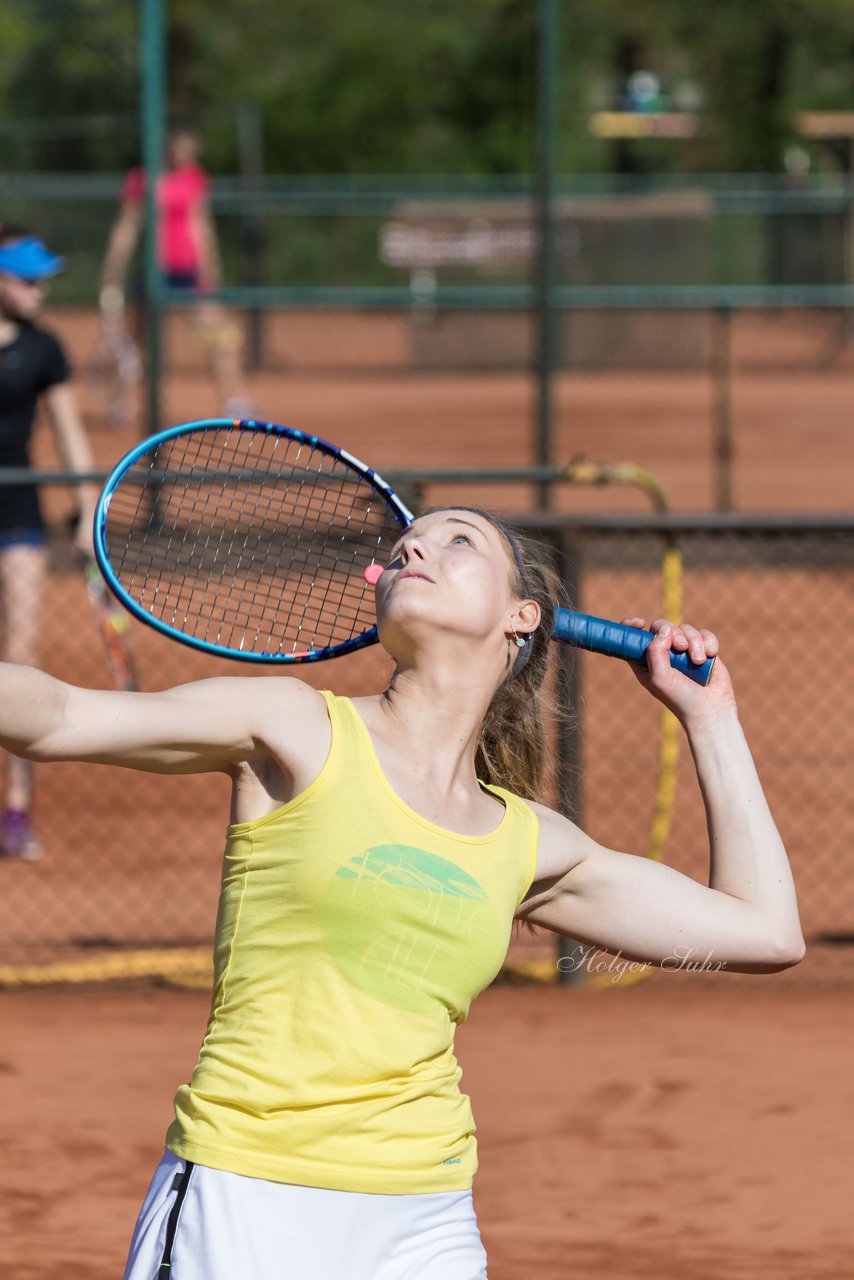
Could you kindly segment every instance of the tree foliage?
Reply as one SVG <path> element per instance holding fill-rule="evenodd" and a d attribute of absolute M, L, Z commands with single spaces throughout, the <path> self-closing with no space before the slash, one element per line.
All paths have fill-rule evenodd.
<path fill-rule="evenodd" d="M 525 172 L 533 165 L 537 0 L 302 0 L 164 0 L 167 9 L 169 110 L 173 118 L 200 125 L 210 167 L 222 172 L 237 168 L 237 110 L 248 99 L 262 109 L 266 170 L 280 173 Z M 561 30 L 562 93 L 561 164 L 567 170 L 601 170 L 626 163 L 638 169 L 779 170 L 798 109 L 848 109 L 854 97 L 854 7 L 849 0 L 721 0 L 712 8 L 665 0 L 563 0 Z M 137 158 L 139 7 L 136 0 L 6 0 L 0 11 L 0 167 L 114 172 Z M 690 81 L 703 101 L 703 134 L 691 143 L 634 143 L 620 152 L 591 136 L 587 122 L 592 109 L 617 103 L 630 68 L 654 71 L 667 92 Z"/>

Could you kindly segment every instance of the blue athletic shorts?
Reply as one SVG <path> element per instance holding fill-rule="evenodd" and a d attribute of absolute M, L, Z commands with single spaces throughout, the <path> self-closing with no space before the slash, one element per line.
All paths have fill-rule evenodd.
<path fill-rule="evenodd" d="M 46 543 L 46 532 L 43 528 L 37 529 L 25 529 L 0 530 L 0 551 L 17 546 L 26 546 L 36 548 L 43 548 Z"/>

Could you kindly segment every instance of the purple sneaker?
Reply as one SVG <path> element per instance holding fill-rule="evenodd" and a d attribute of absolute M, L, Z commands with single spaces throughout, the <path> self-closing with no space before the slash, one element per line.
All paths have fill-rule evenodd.
<path fill-rule="evenodd" d="M 0 832 L 0 850 L 5 857 L 33 861 L 40 859 L 43 852 L 42 846 L 34 834 L 29 813 L 24 810 L 6 809 L 3 814 Z"/>

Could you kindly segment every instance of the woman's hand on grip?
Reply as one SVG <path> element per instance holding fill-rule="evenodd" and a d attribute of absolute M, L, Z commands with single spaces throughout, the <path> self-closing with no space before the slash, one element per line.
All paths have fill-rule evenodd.
<path fill-rule="evenodd" d="M 656 634 L 646 651 L 645 662 L 631 663 L 632 668 L 639 682 L 685 724 L 695 718 L 702 718 L 736 708 L 731 676 L 719 656 L 719 642 L 714 632 L 685 623 L 677 624 L 658 617 L 650 623 L 639 617 L 623 618 L 624 625 L 651 630 Z M 670 662 L 670 650 L 680 653 L 687 653 L 691 661 L 698 664 L 712 657 L 716 659 L 709 684 L 704 687 L 673 668 Z"/>

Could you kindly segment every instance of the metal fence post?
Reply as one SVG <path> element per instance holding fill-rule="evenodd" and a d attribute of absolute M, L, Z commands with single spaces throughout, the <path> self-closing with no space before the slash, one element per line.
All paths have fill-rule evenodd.
<path fill-rule="evenodd" d="M 582 750 L 580 716 L 581 694 L 581 679 L 579 655 L 570 645 L 559 644 L 557 658 L 558 708 L 569 708 L 572 717 L 558 716 L 559 808 L 562 813 L 576 823 L 582 821 L 583 793 L 581 773 Z M 565 597 L 573 609 L 580 609 L 582 561 L 582 533 L 566 529 L 556 534 L 556 543 L 560 553 L 562 575 Z M 585 945 L 567 937 L 558 937 L 558 980 L 561 985 L 578 986 L 582 984 L 582 966 L 587 949 Z"/>
<path fill-rule="evenodd" d="M 161 425 L 162 342 L 161 337 L 162 303 L 162 284 L 158 253 L 158 213 L 157 190 L 164 163 L 165 141 L 165 41 L 163 0 L 143 0 L 141 31 L 141 114 L 143 167 L 145 175 L 144 276 L 145 281 L 146 401 L 145 418 L 148 434 L 159 432 Z"/>
<path fill-rule="evenodd" d="M 732 470 L 733 450 L 732 427 L 732 308 L 728 305 L 717 306 L 713 314 L 713 416 L 715 496 L 717 509 L 722 512 L 732 510 Z"/>
<path fill-rule="evenodd" d="M 536 315 L 538 327 L 537 347 L 536 438 L 535 463 L 544 466 L 551 465 L 553 448 L 553 376 L 557 355 L 557 328 L 560 318 L 554 302 L 553 291 L 556 284 L 557 264 L 554 189 L 557 143 L 557 116 L 559 65 L 559 12 L 557 0 L 538 0 L 538 31 L 536 216 L 538 228 L 538 250 L 536 266 Z M 546 483 L 537 487 L 537 502 L 541 510 L 549 509 L 551 489 Z"/>
<path fill-rule="evenodd" d="M 264 283 L 263 261 L 264 253 L 264 221 L 259 209 L 259 196 L 262 184 L 263 160 L 262 118 L 259 104 L 252 100 L 243 100 L 238 106 L 238 141 L 241 190 L 244 196 L 241 224 L 241 235 L 244 285 L 256 287 Z M 247 364 L 250 371 L 258 371 L 263 365 L 264 314 L 259 306 L 246 309 Z"/>

